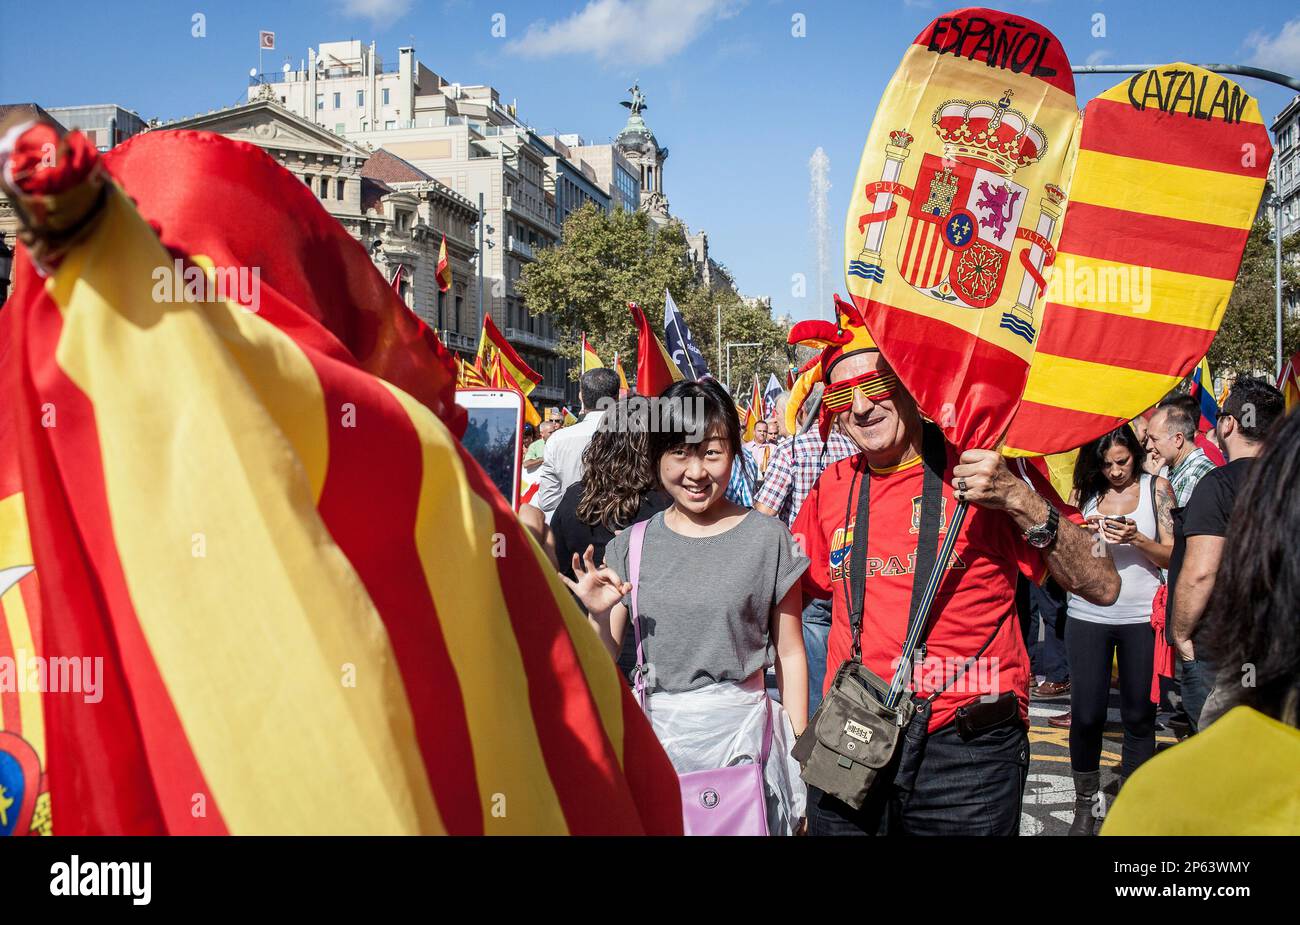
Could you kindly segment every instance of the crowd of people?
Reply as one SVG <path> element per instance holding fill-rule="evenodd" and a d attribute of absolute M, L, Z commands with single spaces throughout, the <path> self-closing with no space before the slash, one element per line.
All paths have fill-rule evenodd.
<path fill-rule="evenodd" d="M 1244 738 L 1268 747 L 1276 814 L 1245 814 L 1254 831 L 1296 830 L 1296 795 L 1285 784 L 1299 754 L 1300 643 L 1295 608 L 1300 569 L 1284 545 L 1300 524 L 1294 472 L 1300 458 L 1300 420 L 1284 417 L 1281 394 L 1261 380 L 1242 377 L 1235 382 L 1209 438 L 1228 461 L 1219 467 L 1203 451 L 1196 402 L 1181 394 L 1079 449 L 1070 497 L 1063 501 L 1035 467 L 1013 466 L 997 453 L 948 448 L 866 336 L 839 349 L 797 413 L 769 415 L 743 443 L 737 406 L 713 379 L 677 382 L 658 398 L 664 409 L 653 425 L 618 398 L 618 379 L 610 370 L 590 370 L 580 379 L 581 423 L 541 434 L 528 452 L 540 491 L 521 512 L 643 704 L 670 759 L 680 775 L 750 763 L 761 765 L 767 831 L 774 834 L 1016 834 L 1029 765 L 1028 710 L 1031 698 L 1069 699 L 1070 710 L 1053 722 L 1067 727 L 1076 798 L 1072 833 L 1121 831 L 1232 831 L 1233 813 L 1179 812 L 1176 802 L 1213 785 L 1186 777 L 1188 767 L 1219 767 Z M 885 692 L 912 633 L 920 642 L 904 676 L 912 702 L 896 748 L 860 806 L 803 781 L 792 749 L 801 735 L 827 739 L 819 708 L 849 661 L 861 664 Z M 969 505 L 924 625 L 914 629 L 917 587 L 937 564 L 933 547 L 962 501 Z M 1101 785 L 1102 745 L 1115 685 L 1123 734 L 1118 797 L 1109 807 Z M 1154 758 L 1161 699 L 1183 710 L 1168 723 L 1193 739 Z M 1244 802 L 1247 779 L 1236 773 L 1237 797 Z"/>

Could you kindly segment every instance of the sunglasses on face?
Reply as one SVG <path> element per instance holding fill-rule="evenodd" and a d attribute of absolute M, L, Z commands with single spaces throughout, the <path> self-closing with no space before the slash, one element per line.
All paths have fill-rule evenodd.
<path fill-rule="evenodd" d="M 892 372 L 873 371 L 829 385 L 824 392 L 823 403 L 829 412 L 836 413 L 850 409 L 853 404 L 855 392 L 860 389 L 865 396 L 875 403 L 892 397 L 899 388 L 899 381 Z"/>

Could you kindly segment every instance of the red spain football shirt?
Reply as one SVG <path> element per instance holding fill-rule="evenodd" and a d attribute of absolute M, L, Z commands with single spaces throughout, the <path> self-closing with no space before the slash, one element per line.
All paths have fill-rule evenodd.
<path fill-rule="evenodd" d="M 957 709 L 987 694 L 1015 691 L 1024 720 L 1028 718 L 1028 657 L 1015 611 L 1015 587 L 1018 573 L 1038 582 L 1046 576 L 1046 564 L 1040 552 L 1029 545 L 1009 515 L 971 505 L 932 610 L 926 657 L 911 686 L 923 696 L 939 688 L 992 636 L 1000 618 L 1007 616 L 980 661 L 935 701 L 928 729 L 935 731 L 952 721 Z M 871 487 L 862 642 L 864 664 L 887 682 L 891 679 L 906 634 L 921 506 L 923 467 L 919 458 L 891 470 L 870 470 Z M 848 619 L 848 567 L 856 516 L 856 489 L 850 506 L 849 493 L 856 467 L 861 483 L 869 468 L 861 455 L 842 460 L 827 468 L 807 498 L 791 530 L 812 561 L 803 578 L 805 592 L 813 597 L 833 600 L 825 689 L 829 687 L 840 664 L 851 656 L 851 638 Z M 956 458 L 950 451 L 944 482 L 940 537 L 941 545 L 956 504 L 950 476 Z M 1028 464 L 1025 469 L 1035 489 L 1057 505 L 1063 516 L 1079 521 L 1078 512 L 1061 504 L 1050 483 Z"/>

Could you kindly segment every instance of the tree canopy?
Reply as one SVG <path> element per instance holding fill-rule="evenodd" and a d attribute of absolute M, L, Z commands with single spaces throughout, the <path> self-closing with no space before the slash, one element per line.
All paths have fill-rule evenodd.
<path fill-rule="evenodd" d="M 578 333 L 583 331 L 604 362 L 612 364 L 614 351 L 619 352 L 629 377 L 635 372 L 636 330 L 626 303 L 632 301 L 640 305 L 661 341 L 665 290 L 671 293 L 713 374 L 723 380 L 726 362 L 718 363 L 717 332 L 720 308 L 723 348 L 728 343 L 762 343 L 761 347 L 732 350 L 732 382 L 737 391 L 743 391 L 756 372 L 764 383 L 770 371 L 782 378 L 791 355 L 785 344 L 786 327 L 774 320 L 765 304 L 748 304 L 730 288 L 710 288 L 700 280 L 690 257 L 685 231 L 677 222 L 656 228 L 645 213 L 617 210 L 608 214 L 588 203 L 566 219 L 560 244 L 540 250 L 524 270 L 517 287 L 532 314 L 551 313 L 556 330 L 575 332 L 556 349 L 560 355 L 576 359 L 580 349 Z"/>
<path fill-rule="evenodd" d="M 1271 223 L 1261 219 L 1251 228 L 1229 304 L 1208 356 L 1211 368 L 1215 375 L 1249 375 L 1259 371 L 1271 374 L 1275 371 L 1275 246 L 1271 238 Z M 1300 257 L 1300 234 L 1294 234 L 1283 241 L 1283 293 L 1292 299 L 1300 290 L 1300 271 L 1295 264 Z M 1284 318 L 1283 341 L 1283 358 L 1291 356 L 1300 348 L 1300 317 Z"/>

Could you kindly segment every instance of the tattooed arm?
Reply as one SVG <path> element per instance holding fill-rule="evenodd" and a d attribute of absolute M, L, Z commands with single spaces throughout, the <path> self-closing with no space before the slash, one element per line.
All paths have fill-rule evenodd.
<path fill-rule="evenodd" d="M 1155 565 L 1162 568 L 1168 568 L 1174 541 L 1172 511 L 1174 504 L 1174 497 L 1170 483 L 1165 478 L 1156 478 L 1155 509 L 1157 524 L 1157 537 L 1149 538 L 1139 532 L 1134 531 L 1134 536 L 1128 541 L 1140 551 Z"/>

